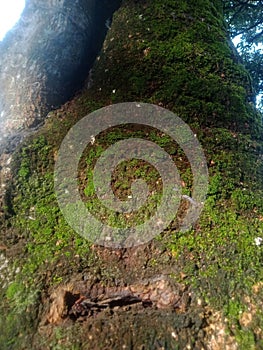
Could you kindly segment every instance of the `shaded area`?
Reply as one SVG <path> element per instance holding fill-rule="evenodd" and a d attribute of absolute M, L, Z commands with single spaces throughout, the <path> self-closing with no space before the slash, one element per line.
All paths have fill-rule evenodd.
<path fill-rule="evenodd" d="M 70 98 L 82 85 L 100 49 L 111 21 L 112 14 L 119 4 L 119 0 L 109 1 L 81 0 L 72 2 L 68 0 L 43 1 L 28 0 L 21 18 L 13 30 L 9 32 L 4 40 L 0 44 L 0 122 L 1 134 L 0 141 L 6 136 L 24 128 L 32 128 L 40 124 L 50 110 L 59 106 Z"/>

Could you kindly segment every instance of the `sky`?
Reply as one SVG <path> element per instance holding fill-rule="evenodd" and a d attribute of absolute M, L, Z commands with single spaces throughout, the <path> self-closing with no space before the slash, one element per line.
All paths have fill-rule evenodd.
<path fill-rule="evenodd" d="M 24 8 L 25 4 L 25 0 L 0 0 L 0 42 L 4 37 L 6 33 L 6 32 L 10 30 L 18 20 Z"/>

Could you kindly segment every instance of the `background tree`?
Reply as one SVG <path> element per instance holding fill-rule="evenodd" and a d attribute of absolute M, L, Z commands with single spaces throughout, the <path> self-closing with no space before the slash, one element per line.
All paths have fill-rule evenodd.
<path fill-rule="evenodd" d="M 254 95 L 262 94 L 263 84 L 262 54 L 263 32 L 263 15 L 262 11 L 263 3 L 262 1 L 254 1 L 246 0 L 248 1 L 237 0 L 235 1 L 224 1 L 224 11 L 230 34 L 232 38 L 236 37 L 240 37 L 240 42 L 238 45 L 239 52 L 244 63 L 253 78 Z"/>

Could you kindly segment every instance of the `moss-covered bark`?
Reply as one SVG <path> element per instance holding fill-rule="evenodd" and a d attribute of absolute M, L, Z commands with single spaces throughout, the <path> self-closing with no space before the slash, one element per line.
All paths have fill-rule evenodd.
<path fill-rule="evenodd" d="M 88 85 L 77 97 L 57 111 L 52 113 L 43 128 L 17 150 L 13 160 L 13 178 L 9 185 L 2 241 L 8 248 L 6 254 L 11 266 L 4 271 L 9 281 L 2 290 L 3 315 L 9 314 L 8 318 L 2 318 L 0 325 L 3 349 L 27 348 L 27 342 L 31 342 L 36 349 L 121 349 L 171 349 L 213 347 L 212 334 L 221 348 L 259 348 L 263 347 L 262 332 L 262 245 L 257 245 L 257 238 L 263 238 L 262 134 L 261 117 L 250 102 L 251 98 L 250 78 L 242 66 L 237 63 L 229 45 L 223 18 L 221 1 L 197 0 L 184 1 L 162 0 L 125 1 L 116 13 L 102 51 L 95 64 Z M 204 212 L 192 231 L 178 233 L 174 222 L 163 234 L 146 247 L 140 259 L 133 264 L 125 262 L 125 254 L 92 247 L 68 227 L 59 210 L 53 189 L 53 166 L 59 146 L 68 129 L 78 120 L 93 110 L 106 105 L 125 101 L 141 101 L 157 104 L 173 111 L 189 124 L 203 146 L 209 167 L 210 185 Z M 91 321 L 61 324 L 53 329 L 38 326 L 48 308 L 51 293 L 58 285 L 87 279 L 107 285 L 122 285 L 132 283 L 145 276 L 153 276 L 167 271 L 179 283 L 191 289 L 192 301 L 184 311 L 174 312 L 126 310 L 122 313 L 114 312 Z M 113 129 L 109 137 L 102 135 L 97 145 L 86 154 L 86 161 L 92 164 L 104 146 L 121 138 L 124 131 Z M 191 193 L 191 175 L 186 160 L 180 170 L 186 193 Z M 166 150 L 173 149 L 174 145 L 167 138 Z M 27 320 L 25 331 L 19 326 L 22 319 Z M 159 133 L 152 136 L 154 141 L 162 142 Z M 215 322 L 222 324 L 221 329 L 209 324 Z M 134 251 L 125 253 L 133 256 Z M 137 130 L 127 130 L 135 134 Z M 120 258 L 112 258 L 117 254 Z"/>

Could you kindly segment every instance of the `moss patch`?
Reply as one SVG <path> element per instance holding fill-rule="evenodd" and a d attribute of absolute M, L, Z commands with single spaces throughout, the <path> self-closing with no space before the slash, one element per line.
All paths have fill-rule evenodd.
<path fill-rule="evenodd" d="M 250 80 L 247 73 L 242 66 L 235 63 L 227 43 L 223 19 L 220 15 L 220 3 L 203 0 L 187 1 L 150 1 L 124 1 L 120 10 L 116 14 L 102 51 L 94 66 L 92 77 L 92 87 L 84 90 L 74 99 L 58 110 L 50 114 L 45 126 L 35 135 L 21 145 L 13 159 L 13 178 L 9 191 L 10 198 L 3 240 L 10 249 L 10 259 L 16 267 L 18 263 L 22 268 L 3 293 L 1 328 L 5 329 L 1 343 L 15 344 L 19 326 L 18 309 L 29 318 L 26 332 L 30 332 L 32 317 L 38 318 L 31 310 L 38 310 L 41 319 L 42 305 L 38 298 L 45 300 L 45 292 L 54 285 L 68 280 L 76 273 L 85 274 L 106 284 L 125 280 L 116 265 L 111 266 L 98 255 L 87 241 L 77 235 L 66 223 L 57 205 L 53 184 L 53 168 L 59 146 L 69 128 L 85 115 L 108 104 L 134 100 L 158 104 L 175 112 L 189 124 L 203 146 L 209 167 L 210 179 L 209 191 L 202 216 L 192 231 L 178 233 L 178 222 L 173 222 L 161 236 L 156 238 L 154 245 L 161 241 L 167 256 L 167 266 L 173 266 L 175 279 L 187 284 L 209 304 L 223 311 L 228 321 L 229 332 L 249 348 L 258 347 L 262 344 L 261 334 L 255 330 L 262 327 L 261 294 L 252 291 L 263 277 L 262 264 L 263 245 L 256 245 L 256 238 L 263 237 L 262 129 L 260 125 L 260 116 L 249 102 Z M 111 144 L 128 136 L 145 137 L 157 143 L 177 160 L 185 194 L 192 195 L 192 176 L 187 159 L 182 152 L 169 138 L 151 129 L 143 130 L 116 128 L 100 136 L 92 147 L 87 148 L 79 165 L 80 189 L 90 209 L 96 214 L 100 205 L 94 196 L 92 180 L 92 168 L 102 151 Z M 114 175 L 115 193 L 125 198 L 130 192 L 131 179 L 143 176 L 158 194 L 158 174 L 147 164 L 133 160 L 128 164 L 120 164 Z M 245 326 L 240 317 L 254 303 L 253 322 Z M 157 256 L 153 256 L 147 267 L 159 272 Z M 50 342 L 53 348 L 59 348 L 60 332 L 57 328 L 57 333 Z M 107 213 L 111 222 L 118 225 L 128 223 Z M 77 338 L 78 326 L 70 329 Z M 33 297 L 24 298 L 24 305 L 21 296 L 26 294 Z M 10 318 L 3 319 L 11 309 Z M 77 339 L 72 347 L 80 346 Z M 247 296 L 252 299 L 250 303 L 245 302 Z"/>

